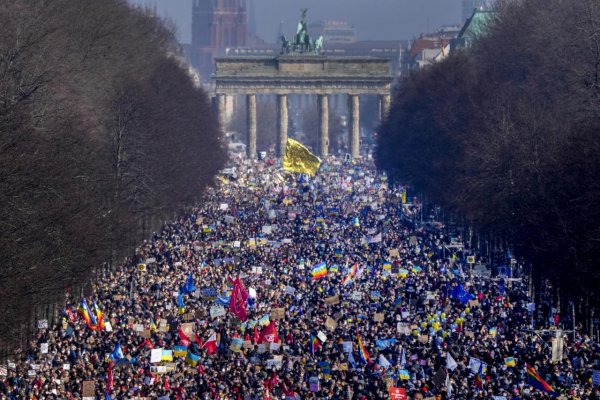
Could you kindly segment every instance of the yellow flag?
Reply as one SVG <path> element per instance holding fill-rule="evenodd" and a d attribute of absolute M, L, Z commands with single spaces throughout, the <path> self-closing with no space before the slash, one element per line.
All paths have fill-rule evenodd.
<path fill-rule="evenodd" d="M 321 160 L 313 154 L 302 144 L 288 137 L 285 154 L 283 160 L 283 168 L 286 170 L 291 172 L 302 173 L 310 175 L 314 175 L 320 166 Z"/>

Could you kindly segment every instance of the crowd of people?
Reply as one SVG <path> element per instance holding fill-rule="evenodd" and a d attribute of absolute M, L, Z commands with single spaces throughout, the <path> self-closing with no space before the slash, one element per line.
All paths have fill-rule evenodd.
<path fill-rule="evenodd" d="M 168 224 L 137 248 L 135 258 L 95 282 L 92 292 L 83 298 L 70 296 L 62 320 L 41 326 L 34 341 L 20 360 L 10 360 L 0 371 L 0 399 L 346 399 L 542 399 L 560 396 L 570 399 L 599 399 L 592 377 L 598 345 L 578 331 L 553 347 L 547 335 L 531 330 L 533 306 L 526 279 L 473 276 L 466 258 L 475 255 L 470 248 L 448 245 L 461 239 L 451 238 L 442 227 L 416 223 L 408 215 L 405 197 L 368 163 L 327 158 L 314 178 L 287 173 L 271 161 L 241 160 L 233 167 L 236 173 L 221 177 L 201 205 Z M 547 330 L 559 328 L 560 320 L 547 319 Z"/>

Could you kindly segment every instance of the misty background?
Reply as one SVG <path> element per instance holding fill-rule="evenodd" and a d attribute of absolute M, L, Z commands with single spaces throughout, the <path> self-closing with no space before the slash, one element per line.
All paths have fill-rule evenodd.
<path fill-rule="evenodd" d="M 300 8 L 309 8 L 307 21 L 330 20 L 347 20 L 356 27 L 358 40 L 394 39 L 411 39 L 422 33 L 436 30 L 443 25 L 462 23 L 460 0 L 253 0 L 258 36 L 268 42 L 274 42 L 279 28 L 280 21 L 284 21 L 284 31 L 286 35 L 294 34 L 300 15 Z M 178 39 L 182 43 L 191 43 L 192 0 L 128 0 L 133 4 L 155 7 L 159 16 L 170 18 L 177 26 Z"/>

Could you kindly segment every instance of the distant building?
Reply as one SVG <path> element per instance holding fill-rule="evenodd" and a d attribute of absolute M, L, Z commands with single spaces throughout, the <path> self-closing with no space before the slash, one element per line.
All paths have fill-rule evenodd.
<path fill-rule="evenodd" d="M 460 30 L 460 26 L 446 26 L 433 33 L 422 34 L 419 38 L 413 40 L 410 46 L 407 56 L 404 61 L 408 65 L 404 65 L 400 68 L 407 70 L 413 70 L 425 67 L 441 60 L 448 56 L 451 46 L 452 41 L 458 36 Z"/>
<path fill-rule="evenodd" d="M 344 44 L 356 42 L 356 28 L 347 21 L 330 21 L 321 21 L 313 22 L 308 24 L 308 31 L 313 38 L 317 38 L 322 35 L 325 43 L 334 44 Z"/>
<path fill-rule="evenodd" d="M 248 41 L 248 20 L 245 0 L 193 0 L 192 11 L 192 33 L 190 53 L 192 65 L 199 70 L 203 79 L 208 79 L 214 70 L 213 56 L 223 54 L 227 48 L 237 48 L 246 46 Z"/>
<path fill-rule="evenodd" d="M 462 20 L 463 22 L 470 18 L 474 10 L 480 10 L 480 11 L 488 9 L 488 0 L 462 0 Z"/>
<path fill-rule="evenodd" d="M 472 47 L 473 41 L 485 34 L 488 30 L 489 24 L 493 22 L 497 15 L 497 12 L 490 11 L 474 10 L 471 15 L 466 21 L 461 30 L 452 44 L 452 49 L 467 48 Z"/>

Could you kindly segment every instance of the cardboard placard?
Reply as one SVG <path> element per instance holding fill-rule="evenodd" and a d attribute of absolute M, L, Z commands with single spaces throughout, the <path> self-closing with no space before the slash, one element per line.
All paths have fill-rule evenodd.
<path fill-rule="evenodd" d="M 374 317 L 374 321 L 377 322 L 383 322 L 385 317 L 384 313 L 375 313 Z"/>
<path fill-rule="evenodd" d="M 82 386 L 82 397 L 91 397 L 95 399 L 95 381 L 83 381 Z"/>
<path fill-rule="evenodd" d="M 320 331 L 317 333 L 317 337 L 323 342 L 325 342 L 327 339 L 327 337 L 324 332 Z"/>
<path fill-rule="evenodd" d="M 210 309 L 210 314 L 211 318 L 216 318 L 222 316 L 223 316 L 227 313 L 226 312 L 223 306 L 211 306 Z"/>
<path fill-rule="evenodd" d="M 270 319 L 278 320 L 280 319 L 284 319 L 285 317 L 285 308 L 272 308 L 270 314 Z"/>
<path fill-rule="evenodd" d="M 188 312 L 183 315 L 183 320 L 186 321 L 193 321 L 191 320 L 195 319 L 195 313 L 193 312 Z"/>
<path fill-rule="evenodd" d="M 429 335 L 419 335 L 418 340 L 420 343 L 427 344 L 429 341 Z"/>
<path fill-rule="evenodd" d="M 332 318 L 328 316 L 325 322 L 325 326 L 328 330 L 333 331 L 336 329 L 338 325 L 336 321 Z"/>
<path fill-rule="evenodd" d="M 324 302 L 329 305 L 335 305 L 340 303 L 339 295 L 334 295 L 336 296 L 333 296 L 325 298 Z"/>
<path fill-rule="evenodd" d="M 151 331 L 147 329 L 143 330 L 144 331 L 139 332 L 139 335 L 143 338 L 147 338 L 147 339 L 151 338 Z"/>
<path fill-rule="evenodd" d="M 181 328 L 188 338 L 193 338 L 195 325 L 194 323 L 183 323 L 182 325 L 181 323 Z"/>

